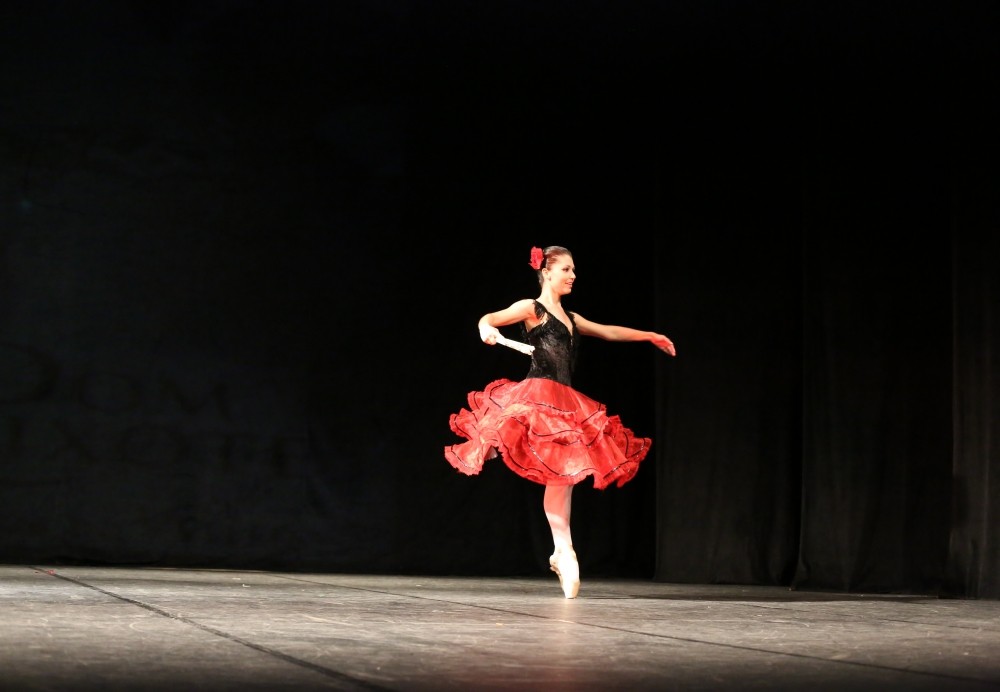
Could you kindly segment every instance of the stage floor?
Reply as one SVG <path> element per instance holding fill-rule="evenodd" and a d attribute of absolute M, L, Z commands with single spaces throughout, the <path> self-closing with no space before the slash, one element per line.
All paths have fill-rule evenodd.
<path fill-rule="evenodd" d="M 578 599 L 564 600 L 554 574 L 531 578 L 466 578 L 141 568 L 0 566 L 0 690 L 187 690 L 625 690 L 1000 690 L 1000 601 L 955 600 L 930 597 L 803 592 L 774 587 L 663 584 L 645 581 L 584 579 Z"/>

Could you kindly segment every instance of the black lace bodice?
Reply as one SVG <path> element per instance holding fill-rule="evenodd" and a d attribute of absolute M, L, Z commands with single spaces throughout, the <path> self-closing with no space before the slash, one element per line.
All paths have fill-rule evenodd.
<path fill-rule="evenodd" d="M 566 311 L 573 327 L 572 334 L 566 327 L 564 323 L 546 309 L 537 299 L 534 303 L 536 317 L 544 321 L 529 331 L 522 321 L 521 326 L 525 341 L 535 348 L 531 358 L 531 365 L 526 377 L 533 377 L 550 379 L 571 387 L 571 376 L 574 368 L 578 350 L 579 332 L 576 326 L 573 313 Z"/>

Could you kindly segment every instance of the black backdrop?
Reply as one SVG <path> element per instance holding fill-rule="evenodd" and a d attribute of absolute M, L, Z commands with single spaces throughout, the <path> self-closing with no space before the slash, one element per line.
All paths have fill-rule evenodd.
<path fill-rule="evenodd" d="M 580 277 L 569 305 L 591 319 L 665 331 L 678 345 L 676 360 L 644 344 L 585 343 L 575 383 L 655 443 L 633 483 L 599 492 L 584 484 L 574 495 L 574 536 L 584 573 L 682 582 L 771 584 L 843 590 L 918 591 L 965 597 L 1000 597 L 997 521 L 998 283 L 996 12 L 988 3 L 568 2 L 7 2 L 0 11 L 0 174 L 3 185 L 0 281 L 0 560 L 16 563 L 130 564 L 467 575 L 544 573 L 550 546 L 538 487 L 519 480 L 497 461 L 473 479 L 459 475 L 443 459 L 448 415 L 492 378 L 523 376 L 524 356 L 478 342 L 476 318 L 538 290 L 526 261 L 531 245 L 562 244 L 572 248 Z"/>

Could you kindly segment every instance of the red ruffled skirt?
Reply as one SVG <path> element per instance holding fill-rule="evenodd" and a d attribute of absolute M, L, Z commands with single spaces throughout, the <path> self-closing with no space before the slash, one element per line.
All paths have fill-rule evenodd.
<path fill-rule="evenodd" d="M 471 392 L 468 396 L 469 408 L 450 416 L 450 429 L 468 441 L 444 447 L 445 456 L 451 465 L 466 475 L 478 474 L 487 460 L 499 455 L 510 469 L 526 479 L 545 485 L 574 485 L 591 475 L 595 488 L 602 489 L 614 482 L 619 486 L 633 478 L 651 446 L 651 439 L 635 437 L 631 430 L 623 425 L 617 415 L 609 416 L 604 405 L 563 384 L 544 378 L 529 378 L 518 382 L 502 379 L 492 382 L 482 391 Z"/>

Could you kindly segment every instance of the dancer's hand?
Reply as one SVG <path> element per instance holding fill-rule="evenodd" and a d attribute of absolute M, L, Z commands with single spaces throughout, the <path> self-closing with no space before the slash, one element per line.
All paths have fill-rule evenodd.
<path fill-rule="evenodd" d="M 655 333 L 651 341 L 657 348 L 672 356 L 676 355 L 675 347 L 672 341 L 664 335 Z"/>
<path fill-rule="evenodd" d="M 489 345 L 495 345 L 500 335 L 500 333 L 498 329 L 489 325 L 482 325 L 479 327 L 480 337 L 483 342 Z"/>

